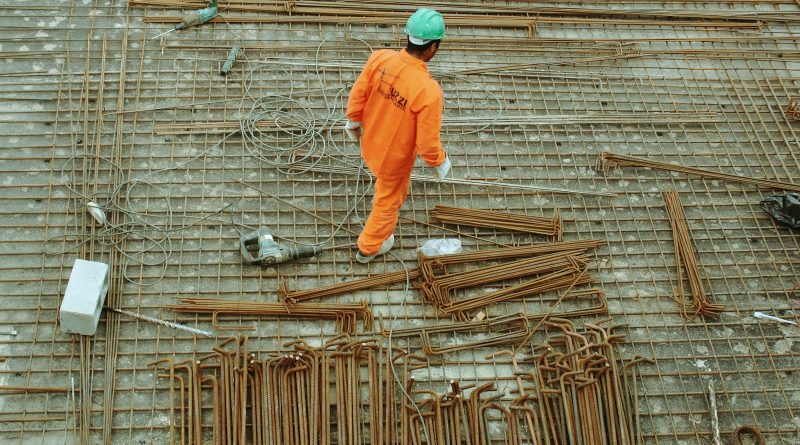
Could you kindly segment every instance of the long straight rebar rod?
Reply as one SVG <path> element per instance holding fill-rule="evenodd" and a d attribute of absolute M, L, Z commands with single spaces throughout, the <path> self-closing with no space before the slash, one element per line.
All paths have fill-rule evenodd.
<path fill-rule="evenodd" d="M 785 14 L 770 14 L 765 12 L 717 13 L 709 11 L 691 11 L 644 9 L 633 10 L 541 7 L 520 9 L 504 8 L 487 10 L 484 4 L 481 8 L 445 7 L 441 11 L 447 14 L 449 26 L 514 27 L 529 28 L 538 23 L 612 23 L 672 26 L 740 28 L 759 28 L 762 20 L 793 21 L 792 17 Z M 225 21 L 229 23 L 249 23 L 270 20 L 281 23 L 368 23 L 390 25 L 403 25 L 404 17 L 398 17 L 396 2 L 382 8 L 358 3 L 337 2 L 334 7 L 328 2 L 308 2 L 296 1 L 287 6 L 284 2 L 264 2 L 242 5 L 232 4 L 227 6 L 227 11 L 260 12 L 259 17 L 226 15 Z M 136 0 L 130 5 L 142 7 L 150 6 L 185 7 L 189 4 L 169 0 Z M 163 20 L 173 22 L 180 19 L 173 17 L 146 17 L 146 21 Z M 195 3 L 196 7 L 202 7 L 202 3 Z M 676 16 L 685 20 L 674 20 Z M 260 17 L 268 14 L 275 14 L 267 17 Z M 410 7 L 409 12 L 417 8 Z"/>
<path fill-rule="evenodd" d="M 442 117 L 442 127 L 484 127 L 492 125 L 520 126 L 555 125 L 574 125 L 583 124 L 587 125 L 606 124 L 666 124 L 723 122 L 717 113 L 709 112 L 674 112 L 611 113 L 526 115 L 512 115 L 502 114 L 478 116 L 462 116 Z M 241 123 L 237 121 L 212 121 L 208 122 L 187 122 L 156 124 L 152 130 L 157 134 L 172 135 L 229 133 L 240 128 Z M 466 69 L 461 71 L 444 73 L 443 74 L 457 75 L 480 74 L 492 72 L 519 70 L 534 68 L 542 64 L 520 64 L 518 65 L 507 65 L 484 68 Z M 271 132 L 299 131 L 301 127 L 266 121 L 259 121 L 253 126 L 260 131 Z M 326 129 L 318 126 L 313 128 L 319 131 Z M 170 108 L 180 108 L 180 104 Z"/>
<path fill-rule="evenodd" d="M 710 303 L 704 289 L 697 262 L 696 253 L 693 246 L 683 207 L 676 191 L 672 190 L 663 193 L 666 208 L 673 234 L 676 260 L 676 267 L 678 278 L 678 296 L 681 306 L 681 310 L 684 316 L 689 316 L 689 313 L 714 316 L 724 311 L 724 306 Z M 685 301 L 683 286 L 683 274 L 685 270 L 693 300 L 690 306 Z"/>
<path fill-rule="evenodd" d="M 558 210 L 554 211 L 553 217 L 549 218 L 486 210 L 436 205 L 431 213 L 431 219 L 438 222 L 451 224 L 490 228 L 550 236 L 557 240 L 561 238 L 562 228 L 561 219 Z"/>
<path fill-rule="evenodd" d="M 68 393 L 73 390 L 69 387 L 55 387 L 33 386 L 0 385 L 0 394 L 24 394 L 47 393 Z"/>
<path fill-rule="evenodd" d="M 698 20 L 708 19 L 721 20 L 737 19 L 791 21 L 796 19 L 782 14 L 766 11 L 744 11 L 681 9 L 635 8 L 614 9 L 608 8 L 590 8 L 555 6 L 511 6 L 461 1 L 441 5 L 436 8 L 449 17 L 447 18 L 494 17 L 502 19 L 504 15 L 510 17 L 551 16 L 606 16 L 639 17 L 679 17 Z M 255 10 L 291 14 L 305 14 L 339 16 L 344 15 L 353 15 L 379 17 L 390 17 L 399 10 L 410 13 L 419 7 L 428 6 L 424 1 L 391 2 L 387 1 L 337 1 L 335 6 L 325 1 L 295 1 L 289 7 L 280 1 L 261 0 L 257 2 L 235 2 L 229 5 L 230 10 L 247 11 Z M 203 7 L 203 2 L 193 2 L 181 3 L 174 0 L 133 0 L 130 6 L 153 6 L 178 7 L 182 5 L 198 7 Z"/>
<path fill-rule="evenodd" d="M 585 251 L 606 244 L 601 240 L 591 239 L 587 240 L 563 241 L 548 243 L 541 243 L 524 246 L 491 249 L 447 255 L 427 256 L 419 252 L 419 268 L 427 279 L 431 279 L 437 276 L 433 268 L 447 267 L 446 266 L 473 262 L 510 259 L 559 252 L 576 250 Z"/>
<path fill-rule="evenodd" d="M 444 313 L 461 320 L 469 319 L 469 312 L 488 305 L 576 285 L 589 284 L 593 279 L 585 273 L 588 258 L 584 253 L 588 246 L 572 250 L 559 249 L 508 263 L 474 269 L 466 272 L 435 274 L 435 268 L 444 267 L 443 263 L 420 256 L 420 269 L 423 277 L 417 285 L 425 300 Z M 529 276 L 527 281 L 487 293 L 458 300 L 454 299 L 460 289 L 474 288 L 491 283 L 518 279 Z M 550 247 L 567 245 L 570 243 L 552 243 Z M 487 255 L 484 260 L 493 258 Z M 438 258 L 444 259 L 449 256 L 443 256 Z"/>
<path fill-rule="evenodd" d="M 644 158 L 626 155 L 622 155 L 609 152 L 603 152 L 598 162 L 598 167 L 606 170 L 617 166 L 626 167 L 642 167 L 682 173 L 689 175 L 699 176 L 704 178 L 735 182 L 752 184 L 759 187 L 800 192 L 800 185 L 778 181 L 721 173 L 708 170 L 654 161 Z"/>
<path fill-rule="evenodd" d="M 561 188 L 544 186 L 510 183 L 495 181 L 468 179 L 448 178 L 440 179 L 436 177 L 413 174 L 411 176 L 411 181 L 438 184 L 447 184 L 486 187 L 492 187 L 521 190 L 536 192 L 546 192 L 553 193 L 611 197 L 616 195 L 614 193 L 600 192 L 585 190 L 576 190 Z M 358 176 L 359 175 L 368 175 L 372 176 L 370 172 L 352 167 L 337 166 L 309 165 L 298 164 L 294 166 L 305 171 L 311 171 L 321 173 L 338 174 Z"/>

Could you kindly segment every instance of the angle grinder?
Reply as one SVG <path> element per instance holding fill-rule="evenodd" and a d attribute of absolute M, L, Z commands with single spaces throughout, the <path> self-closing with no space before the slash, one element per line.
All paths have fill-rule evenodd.
<path fill-rule="evenodd" d="M 322 249 L 316 246 L 307 246 L 289 247 L 276 242 L 273 238 L 273 234 L 269 228 L 263 226 L 256 230 L 241 236 L 240 241 L 241 254 L 245 263 L 252 264 L 257 264 L 272 265 L 303 258 L 309 258 L 314 256 L 319 253 Z"/>

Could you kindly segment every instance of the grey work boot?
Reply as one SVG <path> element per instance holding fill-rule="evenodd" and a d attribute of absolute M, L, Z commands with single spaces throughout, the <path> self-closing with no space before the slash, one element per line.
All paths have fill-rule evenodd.
<path fill-rule="evenodd" d="M 378 252 L 372 255 L 367 256 L 362 254 L 360 250 L 356 253 L 356 260 L 360 263 L 364 264 L 368 263 L 378 256 L 386 253 L 393 247 L 394 241 L 394 236 L 393 234 L 382 243 L 381 247 Z"/>

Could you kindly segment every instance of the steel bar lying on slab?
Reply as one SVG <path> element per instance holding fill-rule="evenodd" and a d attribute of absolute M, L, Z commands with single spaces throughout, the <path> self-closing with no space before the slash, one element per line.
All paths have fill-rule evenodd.
<path fill-rule="evenodd" d="M 0 385 L 0 394 L 22 394 L 45 393 L 68 393 L 73 390 L 69 387 L 55 387 L 33 386 Z"/>
<path fill-rule="evenodd" d="M 448 296 L 450 290 L 463 288 L 475 284 L 482 284 L 520 278 L 544 273 L 564 271 L 573 265 L 576 270 L 589 259 L 579 250 L 568 250 L 560 252 L 547 253 L 500 264 L 475 268 L 466 271 L 441 274 L 433 277 L 423 273 L 423 279 L 419 286 L 423 289 L 423 295 L 442 306 L 449 305 L 451 300 Z"/>
<path fill-rule="evenodd" d="M 493 259 L 504 259 L 572 250 L 584 250 L 604 244 L 604 242 L 596 240 L 584 240 L 580 241 L 568 241 L 519 247 L 496 249 L 452 255 L 434 256 L 429 257 L 420 253 L 420 264 L 425 267 L 428 278 L 437 278 L 434 267 L 477 261 Z M 415 280 L 421 276 L 420 269 L 411 269 L 407 272 L 401 271 L 373 276 L 366 278 L 314 289 L 293 291 L 287 290 L 285 281 L 279 284 L 279 294 L 284 301 L 288 303 L 289 307 L 298 302 L 344 294 L 405 281 L 406 279 Z"/>
<path fill-rule="evenodd" d="M 466 321 L 470 319 L 471 312 L 487 305 L 542 293 L 591 283 L 594 279 L 585 272 L 589 259 L 584 252 L 603 243 L 595 240 L 559 242 L 460 254 L 427 257 L 419 253 L 420 280 L 415 283 L 425 299 L 444 314 L 448 314 L 456 320 Z M 499 283 L 523 278 L 529 280 L 476 296 L 456 298 L 459 292 L 469 288 L 476 288 L 492 283 Z M 487 261 L 525 257 L 511 262 L 458 272 L 447 272 L 447 266 L 469 262 Z"/>
<path fill-rule="evenodd" d="M 312 289 L 291 291 L 287 289 L 285 281 L 279 283 L 278 293 L 280 297 L 290 305 L 303 301 L 319 298 L 323 298 L 350 293 L 410 280 L 415 280 L 420 276 L 419 269 L 411 269 L 407 271 L 401 271 L 384 274 L 373 275 L 369 277 L 345 282 L 329 286 Z"/>
<path fill-rule="evenodd" d="M 447 15 L 448 26 L 512 27 L 533 28 L 539 23 L 589 23 L 637 25 L 742 28 L 759 29 L 763 20 L 793 21 L 791 15 L 756 11 L 735 13 L 708 11 L 641 9 L 634 10 L 549 7 L 504 8 L 494 7 L 490 9 L 485 4 L 465 8 L 463 4 L 458 6 L 442 6 L 441 11 Z M 246 23 L 270 21 L 274 23 L 311 23 L 404 25 L 406 14 L 397 15 L 397 3 L 385 4 L 381 7 L 360 3 L 337 2 L 333 5 L 329 2 L 294 1 L 290 3 L 262 1 L 258 3 L 240 4 L 230 4 L 226 6 L 226 11 L 259 12 L 259 16 L 238 16 L 226 15 L 224 21 L 231 23 Z M 168 0 L 135 0 L 129 5 L 138 7 L 157 6 L 186 8 L 191 4 Z M 179 21 L 179 17 L 148 17 L 144 21 L 162 20 Z M 194 3 L 195 8 L 203 7 L 203 3 Z M 409 14 L 416 8 L 407 8 Z M 675 20 L 676 16 L 685 20 Z"/>
<path fill-rule="evenodd" d="M 523 246 L 490 249 L 447 255 L 427 256 L 420 252 L 418 255 L 419 259 L 419 268 L 426 277 L 436 277 L 434 267 L 439 268 L 453 265 L 473 262 L 510 259 L 550 253 L 574 250 L 588 250 L 604 245 L 606 241 L 590 239 L 586 240 L 563 241 L 548 243 L 539 243 Z"/>
<path fill-rule="evenodd" d="M 530 330 L 528 324 L 528 320 L 522 313 L 514 316 L 499 318 L 491 321 L 487 326 L 487 330 L 495 335 L 490 337 L 467 343 L 449 344 L 446 346 L 433 346 L 429 333 L 423 328 L 420 335 L 422 343 L 422 350 L 427 355 L 439 355 L 464 350 L 469 350 L 477 348 L 496 346 L 508 344 L 517 344 L 524 339 L 529 338 Z M 463 328 L 453 332 L 463 331 Z"/>
<path fill-rule="evenodd" d="M 500 19 L 507 17 L 575 16 L 660 17 L 678 17 L 695 20 L 728 20 L 733 19 L 791 21 L 796 20 L 790 15 L 777 12 L 756 10 L 745 11 L 716 10 L 645 8 L 626 8 L 626 9 L 571 7 L 543 5 L 523 7 L 497 4 L 462 2 L 437 5 L 437 9 L 449 18 L 494 17 Z M 232 2 L 227 5 L 228 10 L 283 13 L 291 15 L 304 15 L 339 16 L 348 15 L 374 17 L 388 17 L 399 12 L 411 13 L 418 7 L 429 5 L 423 1 L 398 3 L 389 1 L 337 1 L 334 5 L 327 1 L 294 1 L 289 4 L 282 1 L 261 0 L 256 2 Z M 131 6 L 197 7 L 203 7 L 203 2 L 181 2 L 173 0 L 131 0 Z"/>
<path fill-rule="evenodd" d="M 694 21 L 689 20 L 625 19 L 566 17 L 542 17 L 530 18 L 485 16 L 473 18 L 448 18 L 448 26 L 472 26 L 490 28 L 508 28 L 527 29 L 530 36 L 535 35 L 536 26 L 540 24 L 593 24 L 668 27 L 679 27 L 720 28 L 738 30 L 759 30 L 764 26 L 760 21 L 752 20 Z M 402 26 L 407 18 L 393 18 L 353 16 L 324 17 L 309 15 L 230 15 L 226 14 L 224 18 L 218 16 L 205 23 L 226 23 L 233 24 L 266 23 L 294 24 L 298 23 L 313 24 L 336 24 L 347 23 L 355 25 L 369 24 Z M 182 18 L 172 15 L 146 15 L 143 23 L 179 23 Z"/>
<path fill-rule="evenodd" d="M 529 125 L 571 125 L 584 124 L 588 125 L 607 124 L 658 124 L 699 123 L 718 123 L 723 122 L 717 113 L 699 111 L 690 113 L 677 111 L 654 113 L 608 113 L 557 115 L 508 115 L 504 114 L 480 116 L 444 117 L 442 121 L 442 127 L 462 127 L 500 125 L 524 126 Z M 153 127 L 154 134 L 165 135 L 208 134 L 225 134 L 240 130 L 241 121 L 207 121 L 205 122 L 182 122 L 158 124 Z M 261 132 L 277 132 L 300 131 L 309 127 L 297 124 L 261 120 L 253 123 L 253 128 Z M 522 64 L 515 65 L 468 69 L 448 74 L 455 75 L 482 74 L 490 72 L 521 70 L 535 68 L 543 64 Z M 327 128 L 320 125 L 311 127 L 320 132 Z M 324 124 L 330 125 L 329 121 Z"/>
<path fill-rule="evenodd" d="M 559 212 L 555 209 L 552 218 L 548 218 L 516 214 L 504 212 L 436 205 L 431 213 L 431 219 L 440 223 L 444 223 L 497 229 L 551 236 L 556 240 L 560 240 L 562 233 L 562 223 Z"/>
<path fill-rule="evenodd" d="M 547 323 L 551 333 L 544 344 L 536 347 L 532 359 L 518 361 L 514 351 L 500 350 L 486 357 L 510 356 L 518 396 L 508 405 L 501 400 L 501 395 L 485 395 L 494 389 L 493 383 L 482 384 L 467 392 L 473 385 L 462 385 L 454 380 L 450 380 L 450 391 L 443 394 L 409 387 L 409 393 L 430 395 L 418 405 L 420 412 L 411 411 L 412 431 L 418 431 L 420 424 L 424 423 L 433 439 L 427 443 L 448 444 L 480 444 L 501 443 L 513 445 L 529 444 L 546 445 L 564 444 L 577 445 L 637 445 L 642 437 L 639 420 L 636 365 L 650 360 L 637 356 L 629 360 L 619 359 L 616 345 L 623 337 L 612 333 L 613 328 L 587 323 L 583 330 L 577 330 L 569 320 L 555 319 Z M 489 421 L 502 423 L 501 434 L 490 434 Z M 423 444 L 419 434 L 412 434 L 411 444 Z M 487 417 L 489 410 L 500 412 L 499 416 Z"/>
<path fill-rule="evenodd" d="M 519 299 L 561 289 L 571 288 L 577 285 L 586 285 L 594 283 L 592 277 L 578 270 L 565 270 L 544 274 L 532 280 L 478 296 L 456 301 L 448 306 L 441 309 L 445 314 L 450 314 L 455 319 L 468 320 L 473 311 L 497 303 Z"/>
<path fill-rule="evenodd" d="M 169 379 L 170 397 L 170 443 L 193 444 L 209 443 L 229 445 L 263 444 L 328 445 L 334 442 L 345 445 L 407 445 L 407 441 L 401 439 L 401 425 L 407 423 L 409 415 L 398 384 L 410 380 L 410 372 L 424 364 L 424 359 L 384 345 L 377 339 L 354 340 L 340 335 L 319 347 L 312 347 L 299 339 L 283 345 L 294 349 L 271 353 L 260 359 L 250 347 L 247 337 L 230 338 L 213 349 L 211 353 L 177 363 L 168 358 L 149 363 L 160 371 L 159 377 Z"/>
<path fill-rule="evenodd" d="M 261 316 L 324 319 L 338 320 L 340 331 L 350 333 L 355 331 L 357 320 L 361 319 L 365 330 L 371 331 L 373 326 L 373 316 L 365 303 L 357 304 L 297 304 L 289 305 L 282 303 L 276 303 L 245 301 L 238 301 L 204 298 L 180 298 L 178 305 L 168 305 L 164 307 L 176 312 L 213 314 L 215 317 L 220 315 Z"/>
<path fill-rule="evenodd" d="M 683 209 L 676 191 L 672 190 L 663 193 L 666 208 L 673 234 L 678 280 L 678 299 L 684 318 L 693 315 L 704 315 L 715 316 L 724 311 L 724 306 L 710 303 L 704 289 L 698 266 L 695 252 Z M 684 270 L 690 285 L 690 290 L 692 297 L 692 304 L 686 303 L 683 284 Z"/>
<path fill-rule="evenodd" d="M 578 301 L 598 301 L 595 305 L 589 307 L 555 312 L 550 311 L 539 313 L 514 314 L 502 317 L 464 322 L 438 323 L 426 326 L 392 329 L 392 337 L 397 338 L 413 336 L 421 336 L 424 331 L 429 336 L 433 334 L 443 334 L 457 332 L 488 332 L 493 323 L 508 317 L 523 316 L 529 321 L 540 321 L 552 317 L 565 319 L 569 318 L 608 314 L 608 305 L 603 291 L 595 288 L 577 291 L 571 291 L 560 299 L 567 301 L 573 300 Z M 379 319 L 381 334 L 385 337 L 389 337 L 389 331 L 383 324 L 383 319 Z"/>
<path fill-rule="evenodd" d="M 556 440 L 550 443 L 566 443 L 634 445 L 640 436 L 635 427 L 637 422 L 631 414 L 631 407 L 625 401 L 630 399 L 630 384 L 626 384 L 628 379 L 627 372 L 636 363 L 644 360 L 637 357 L 621 367 L 614 344 L 619 342 L 621 336 L 612 334 L 612 329 L 586 323 L 584 331 L 578 331 L 572 323 L 567 320 L 553 319 L 544 323 L 551 329 L 562 331 L 561 335 L 551 336 L 542 354 L 535 357 L 535 364 L 527 378 L 535 384 L 528 391 L 533 394 L 542 414 L 543 431 Z"/>
<path fill-rule="evenodd" d="M 608 197 L 615 196 L 615 193 L 599 192 L 588 190 L 573 190 L 554 187 L 520 184 L 495 181 L 449 178 L 440 179 L 436 177 L 412 174 L 411 180 L 417 182 L 424 182 L 436 184 L 448 184 L 463 185 L 485 187 L 494 187 L 521 190 L 536 192 L 543 192 L 597 196 L 604 196 Z M 327 166 L 316 164 L 308 164 L 298 163 L 292 166 L 299 170 L 333 174 L 354 175 L 372 175 L 368 170 L 362 170 L 353 167 L 339 166 Z"/>
<path fill-rule="evenodd" d="M 751 184 L 755 185 L 759 187 L 800 192 L 800 185 L 766 179 L 762 179 L 721 173 L 708 170 L 654 161 L 648 159 L 632 156 L 616 154 L 609 152 L 604 152 L 598 160 L 598 169 L 607 170 L 616 166 L 627 167 L 642 167 L 661 170 L 683 173 L 689 175 L 699 176 L 703 178 Z"/>

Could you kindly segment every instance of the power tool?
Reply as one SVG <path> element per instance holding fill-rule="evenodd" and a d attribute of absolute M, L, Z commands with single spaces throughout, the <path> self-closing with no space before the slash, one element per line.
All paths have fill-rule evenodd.
<path fill-rule="evenodd" d="M 211 5 L 206 8 L 194 11 L 184 16 L 178 24 L 173 28 L 152 38 L 155 39 L 176 30 L 179 30 L 202 24 L 212 19 L 218 15 L 218 5 L 217 0 L 212 0 Z"/>
<path fill-rule="evenodd" d="M 244 261 L 249 264 L 257 264 L 272 265 L 303 258 L 313 257 L 323 249 L 316 246 L 309 246 L 287 247 L 276 242 L 273 238 L 272 231 L 268 228 L 263 226 L 258 229 L 249 233 L 241 235 L 240 240 L 241 253 Z"/>

